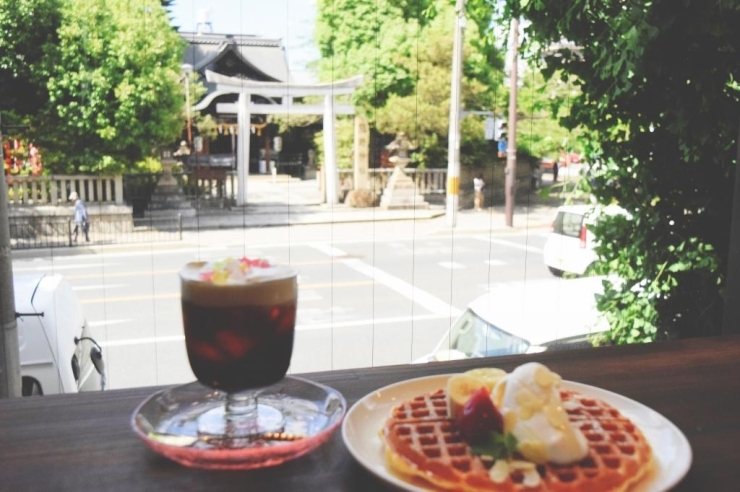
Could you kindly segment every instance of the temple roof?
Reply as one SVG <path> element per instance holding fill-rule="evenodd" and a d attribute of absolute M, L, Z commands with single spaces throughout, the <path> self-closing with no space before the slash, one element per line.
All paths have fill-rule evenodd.
<path fill-rule="evenodd" d="M 181 37 L 189 44 L 185 50 L 183 62 L 191 64 L 195 71 L 204 73 L 206 69 L 223 73 L 226 67 L 232 67 L 235 73 L 228 73 L 224 75 L 238 76 L 253 80 L 287 82 L 291 81 L 282 40 L 252 35 L 180 32 Z"/>

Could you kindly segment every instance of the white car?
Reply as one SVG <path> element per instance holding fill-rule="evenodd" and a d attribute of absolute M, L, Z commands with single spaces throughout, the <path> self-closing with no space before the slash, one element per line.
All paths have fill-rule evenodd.
<path fill-rule="evenodd" d="M 596 307 L 597 296 L 603 291 L 602 277 L 585 277 L 574 279 L 552 279 L 528 281 L 495 289 L 475 299 L 440 340 L 432 353 L 413 362 L 445 361 L 468 358 L 539 352 L 553 349 L 586 347 L 591 345 L 589 341 L 590 336 L 608 329 L 608 324 L 601 316 Z"/>
<path fill-rule="evenodd" d="M 565 273 L 584 275 L 597 258 L 594 248 L 597 242 L 589 226 L 593 224 L 604 214 L 629 216 L 625 210 L 615 205 L 604 207 L 596 207 L 592 205 L 570 205 L 559 207 L 545 245 L 543 255 L 545 264 L 553 275 L 561 276 Z"/>
<path fill-rule="evenodd" d="M 105 371 L 101 348 L 93 338 L 79 300 L 68 282 L 59 275 L 39 275 L 14 275 L 14 290 L 16 317 L 18 327 L 23 396 L 102 390 L 105 386 Z"/>

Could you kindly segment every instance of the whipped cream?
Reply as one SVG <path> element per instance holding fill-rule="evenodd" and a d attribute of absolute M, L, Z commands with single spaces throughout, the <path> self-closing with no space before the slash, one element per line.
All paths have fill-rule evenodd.
<path fill-rule="evenodd" d="M 297 272 L 288 265 L 274 265 L 263 259 L 238 259 L 228 258 L 220 261 L 210 262 L 202 261 L 189 263 L 180 271 L 181 287 L 181 298 L 185 301 L 197 304 L 201 306 L 220 307 L 254 305 L 275 305 L 297 299 Z"/>
<path fill-rule="evenodd" d="M 552 372 L 540 363 L 527 363 L 517 368 L 498 381 L 491 392 L 491 398 L 504 417 L 504 432 L 510 432 L 516 437 L 518 444 L 517 450 L 527 459 L 538 464 L 549 462 L 560 464 L 568 464 L 584 458 L 588 452 L 587 442 L 581 431 L 570 424 L 559 393 L 560 376 Z"/>
<path fill-rule="evenodd" d="M 272 265 L 267 259 L 252 259 L 244 257 L 239 259 L 229 258 L 213 262 L 213 261 L 196 262 L 188 264 L 182 273 L 183 278 L 192 281 L 197 281 L 219 285 L 235 285 L 281 277 L 283 273 L 279 267 Z"/>

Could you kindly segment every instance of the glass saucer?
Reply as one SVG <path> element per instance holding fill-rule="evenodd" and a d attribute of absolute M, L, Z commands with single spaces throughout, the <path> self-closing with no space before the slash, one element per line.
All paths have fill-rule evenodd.
<path fill-rule="evenodd" d="M 209 469 L 229 469 L 242 470 L 274 466 L 308 453 L 326 441 L 339 426 L 346 411 L 346 402 L 343 396 L 332 388 L 290 375 L 274 385 L 264 388 L 258 399 L 258 403 L 263 403 L 281 411 L 284 417 L 284 426 L 280 432 L 272 432 L 246 438 L 225 438 L 206 435 L 198 432 L 197 420 L 200 415 L 224 404 L 226 394 L 204 386 L 197 382 L 173 387 L 157 392 L 142 402 L 132 415 L 131 425 L 135 433 L 154 451 L 170 459 L 186 466 Z"/>

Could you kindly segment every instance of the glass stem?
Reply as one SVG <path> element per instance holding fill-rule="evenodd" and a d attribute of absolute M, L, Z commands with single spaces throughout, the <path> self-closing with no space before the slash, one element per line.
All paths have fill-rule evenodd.
<path fill-rule="evenodd" d="M 232 393 L 228 393 L 225 406 L 225 417 L 228 422 L 243 424 L 247 422 L 252 421 L 256 427 L 258 413 L 257 400 L 258 392 L 249 392 Z"/>

